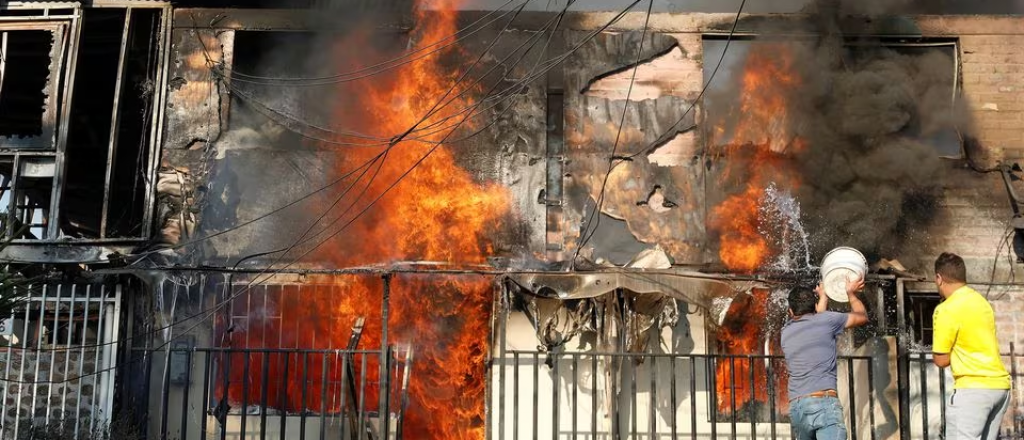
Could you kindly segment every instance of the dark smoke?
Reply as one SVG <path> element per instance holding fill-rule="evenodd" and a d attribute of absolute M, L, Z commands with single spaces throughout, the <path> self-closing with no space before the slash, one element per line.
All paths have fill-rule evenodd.
<path fill-rule="evenodd" d="M 824 36 L 812 46 L 798 51 L 804 86 L 790 97 L 791 111 L 795 111 L 802 125 L 799 130 L 810 146 L 795 158 L 802 183 L 797 195 L 806 214 L 804 219 L 812 236 L 812 247 L 817 255 L 838 244 L 853 246 L 872 256 L 892 257 L 908 250 L 931 218 L 949 165 L 940 158 L 939 143 L 956 143 L 959 114 L 953 107 L 953 94 L 955 66 L 951 51 L 924 48 L 895 49 L 866 38 L 852 40 L 836 32 L 838 17 L 845 13 L 878 14 L 915 5 L 913 1 L 875 1 L 838 3 L 826 0 L 821 3 L 816 19 Z"/>
<path fill-rule="evenodd" d="M 929 47 L 886 47 L 880 40 L 841 34 L 838 19 L 850 13 L 884 13 L 890 8 L 911 7 L 914 1 L 873 1 L 843 4 L 825 0 L 816 4 L 806 30 L 817 33 L 815 40 L 790 41 L 782 47 L 795 56 L 800 85 L 788 93 L 786 104 L 792 131 L 805 141 L 807 147 L 794 153 L 791 164 L 800 182 L 795 192 L 803 212 L 803 219 L 811 240 L 812 256 L 817 257 L 838 244 L 856 247 L 873 259 L 910 254 L 933 216 L 950 162 L 940 157 L 955 152 L 959 130 L 965 130 L 966 121 L 954 107 L 955 62 L 952 49 Z M 779 47 L 777 40 L 765 47 Z"/>

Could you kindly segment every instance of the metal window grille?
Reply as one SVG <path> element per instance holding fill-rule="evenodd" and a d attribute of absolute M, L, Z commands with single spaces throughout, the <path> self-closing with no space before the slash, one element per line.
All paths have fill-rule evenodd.
<path fill-rule="evenodd" d="M 27 301 L 2 321 L 0 332 L 0 373 L 4 377 L 0 384 L 0 438 L 19 438 L 25 429 L 58 423 L 77 436 L 82 433 L 103 429 L 112 412 L 115 367 L 119 326 L 121 286 L 65 284 L 26 286 Z"/>

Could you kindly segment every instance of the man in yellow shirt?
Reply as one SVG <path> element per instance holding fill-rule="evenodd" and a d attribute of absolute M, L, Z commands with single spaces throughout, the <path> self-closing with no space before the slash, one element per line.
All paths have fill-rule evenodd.
<path fill-rule="evenodd" d="M 933 361 L 940 368 L 951 367 L 954 380 L 954 390 L 947 402 L 945 435 L 946 440 L 963 440 L 967 439 L 996 440 L 1003 417 L 1010 403 L 1011 379 L 1001 360 L 993 310 L 986 298 L 973 289 L 966 285 L 966 268 L 962 258 L 952 253 L 942 253 L 935 262 L 935 281 L 943 302 L 936 307 L 933 316 Z"/>

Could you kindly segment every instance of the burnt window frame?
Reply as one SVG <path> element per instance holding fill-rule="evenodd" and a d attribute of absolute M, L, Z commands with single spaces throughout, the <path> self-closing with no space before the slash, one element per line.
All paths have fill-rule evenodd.
<path fill-rule="evenodd" d="M 149 240 L 154 232 L 156 166 L 159 161 L 167 83 L 167 70 L 170 54 L 173 13 L 170 2 L 134 0 L 127 0 L 114 4 L 95 4 L 86 9 L 79 3 L 17 3 L 0 7 L 0 31 L 47 30 L 54 32 L 44 120 L 44 135 L 11 142 L 10 137 L 0 137 L 0 159 L 14 163 L 10 186 L 14 191 L 19 177 L 19 164 L 27 158 L 50 157 L 53 163 L 53 180 L 47 208 L 41 224 L 32 229 L 42 234 L 22 235 L 6 217 L 0 226 L 0 236 L 12 244 L 3 254 L 12 255 L 11 251 L 22 254 L 14 248 L 23 245 L 76 244 L 121 244 L 140 243 Z M 138 178 L 144 186 L 138 208 L 140 221 L 133 225 L 128 233 L 108 234 L 105 226 L 95 235 L 70 235 L 62 228 L 66 219 L 62 214 L 68 169 L 76 165 L 66 160 L 76 78 L 76 69 L 81 67 L 82 30 L 86 11 L 119 9 L 125 11 L 125 35 L 120 42 L 121 52 L 118 61 L 118 84 L 112 97 L 115 115 L 110 123 L 111 137 L 118 131 L 117 102 L 122 99 L 123 72 L 127 63 L 124 53 L 128 32 L 127 28 L 133 10 L 155 11 L 156 23 L 148 35 L 155 42 L 151 54 L 157 61 L 153 70 L 152 97 L 146 108 L 146 125 L 142 131 L 147 143 L 140 151 Z M 109 193 L 114 165 L 108 161 L 107 168 L 94 171 L 102 175 Z M 0 192 L 0 210 L 6 207 L 7 212 L 14 212 L 14 200 Z M 103 218 L 107 217 L 109 194 L 103 201 Z M 34 260 L 36 252 L 29 252 L 26 257 Z"/>
<path fill-rule="evenodd" d="M 30 31 L 45 31 L 51 33 L 49 76 L 44 87 L 43 110 L 41 117 L 41 134 L 34 136 L 14 136 L 0 135 L 0 149 L 35 150 L 56 150 L 58 145 L 56 126 L 63 109 L 59 104 L 65 78 L 61 73 L 68 55 L 69 42 L 67 36 L 75 24 L 68 20 L 53 20 L 37 22 L 0 21 L 0 44 L 5 50 L 7 37 L 12 33 Z M 3 93 L 3 78 L 8 67 L 6 61 L 0 61 L 0 97 Z"/>
<path fill-rule="evenodd" d="M 953 58 L 953 79 L 950 106 L 950 112 L 956 112 L 956 108 L 961 99 L 962 77 L 961 45 L 958 37 L 887 36 L 865 34 L 861 36 L 853 35 L 845 40 L 843 47 L 848 48 L 863 45 L 881 46 L 886 48 L 933 47 L 951 47 Z M 780 41 L 798 39 L 810 39 L 815 37 L 809 34 L 787 35 L 768 35 L 753 33 L 702 32 L 700 41 L 704 64 L 702 68 L 702 88 L 707 82 L 707 74 L 718 62 L 718 56 L 711 57 L 710 63 L 705 50 L 707 41 L 724 41 L 731 40 L 731 44 L 756 42 L 760 39 L 775 39 Z M 704 143 L 711 138 L 714 128 L 711 123 L 710 112 L 706 104 L 707 94 L 696 104 L 699 110 L 697 123 Z M 936 156 L 942 159 L 962 159 L 967 158 L 964 139 L 959 139 L 957 146 L 959 155 L 946 155 L 937 147 L 933 147 Z M 729 61 L 727 57 L 722 65 L 723 69 L 727 67 Z M 712 149 L 717 147 L 705 144 L 705 149 Z M 713 88 L 708 85 L 708 92 Z"/>

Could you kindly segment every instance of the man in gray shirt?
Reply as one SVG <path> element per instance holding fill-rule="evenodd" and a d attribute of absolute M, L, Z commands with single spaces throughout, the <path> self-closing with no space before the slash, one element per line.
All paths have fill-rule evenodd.
<path fill-rule="evenodd" d="M 788 388 L 790 400 L 789 408 L 793 438 L 797 440 L 847 439 L 847 431 L 844 423 L 843 410 L 837 394 L 837 338 L 845 329 L 864 325 L 869 322 L 864 305 L 855 293 L 864 287 L 863 279 L 847 282 L 847 288 L 851 309 L 850 314 L 826 311 L 828 299 L 820 285 L 813 291 L 803 287 L 793 288 L 788 297 L 790 319 L 782 329 L 781 344 L 790 377 Z"/>

